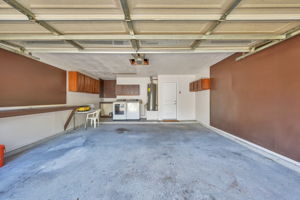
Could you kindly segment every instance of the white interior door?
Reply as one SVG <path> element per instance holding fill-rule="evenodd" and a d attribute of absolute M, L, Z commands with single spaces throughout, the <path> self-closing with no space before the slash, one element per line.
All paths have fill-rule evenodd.
<path fill-rule="evenodd" d="M 177 119 L 177 86 L 176 82 L 169 82 L 167 83 L 162 83 L 162 90 L 161 94 L 162 102 L 161 109 L 162 107 L 162 119 Z"/>

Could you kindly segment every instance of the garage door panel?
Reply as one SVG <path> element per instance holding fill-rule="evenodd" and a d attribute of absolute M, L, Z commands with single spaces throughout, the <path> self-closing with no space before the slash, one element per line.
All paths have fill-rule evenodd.
<path fill-rule="evenodd" d="M 6 34 L 11 33 L 49 33 L 49 31 L 37 24 L 33 22 L 25 21 L 1 21 L 0 24 L 0 33 Z"/>
<path fill-rule="evenodd" d="M 117 8 L 120 6 L 119 5 L 116 0 L 75 0 L 77 1 L 71 0 L 46 0 L 48 1 L 42 0 L 18 0 L 18 2 L 25 6 L 25 7 L 33 9 L 55 8 L 104 8 Z"/>
<path fill-rule="evenodd" d="M 158 19 L 167 19 L 165 18 L 173 19 L 171 18 L 178 19 L 190 19 L 194 18 L 203 19 L 210 19 L 215 20 L 219 18 L 225 10 L 233 1 L 231 0 L 188 0 L 184 1 L 180 0 L 163 0 L 165 1 L 157 0 L 132 0 L 128 2 L 129 6 L 131 15 L 132 15 L 132 19 L 136 20 L 151 19 L 151 18 Z"/>
<path fill-rule="evenodd" d="M 124 22 L 118 21 L 78 21 L 74 22 L 66 21 L 50 21 L 49 24 L 54 27 L 56 28 L 63 33 L 67 34 L 84 33 L 101 33 L 106 34 L 110 33 L 115 34 L 125 34 L 126 32 L 126 27 Z"/>
<path fill-rule="evenodd" d="M 238 33 L 261 33 L 278 34 L 282 34 L 300 25 L 300 23 L 298 22 L 225 22 L 221 24 L 220 24 L 214 32 L 215 33 L 221 34 Z"/>
<path fill-rule="evenodd" d="M 212 22 L 192 21 L 159 21 L 161 22 L 143 21 L 144 22 L 137 21 L 139 22 L 134 22 L 135 31 L 138 33 L 146 33 L 144 34 L 151 33 L 198 33 L 202 33 L 206 32 L 209 27 L 211 23 Z"/>

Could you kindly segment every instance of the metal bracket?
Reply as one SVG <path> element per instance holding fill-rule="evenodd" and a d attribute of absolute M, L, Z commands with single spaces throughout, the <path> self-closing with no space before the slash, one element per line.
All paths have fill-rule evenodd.
<path fill-rule="evenodd" d="M 238 61 L 252 55 L 261 51 L 272 46 L 277 44 L 290 38 L 300 34 L 300 26 L 298 26 L 289 31 L 284 34 L 285 36 L 285 38 L 284 39 L 274 40 L 269 42 L 264 45 L 257 47 L 259 48 L 251 47 L 255 49 L 254 50 L 241 56 L 236 58 L 236 61 Z"/>
<path fill-rule="evenodd" d="M 127 28 L 130 35 L 133 36 L 135 35 L 135 33 L 132 21 L 130 15 L 130 13 L 128 5 L 127 0 L 120 0 L 120 1 L 124 15 L 124 18 L 127 24 Z M 132 39 L 130 40 L 132 48 L 133 48 L 137 53 L 140 48 L 139 43 L 139 41 L 135 39 Z"/>

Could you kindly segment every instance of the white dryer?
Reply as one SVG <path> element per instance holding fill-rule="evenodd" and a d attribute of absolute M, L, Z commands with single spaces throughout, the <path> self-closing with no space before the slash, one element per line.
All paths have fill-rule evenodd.
<path fill-rule="evenodd" d="M 126 101 L 118 101 L 117 99 L 117 101 L 113 103 L 113 120 L 126 120 L 127 118 L 127 105 Z"/>

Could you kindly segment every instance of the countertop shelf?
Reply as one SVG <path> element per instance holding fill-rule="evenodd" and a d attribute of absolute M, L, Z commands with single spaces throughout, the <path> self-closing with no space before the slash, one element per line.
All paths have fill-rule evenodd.
<path fill-rule="evenodd" d="M 35 114 L 51 112 L 60 111 L 68 110 L 72 110 L 78 107 L 78 106 L 54 106 L 52 107 L 44 107 L 34 108 L 22 109 L 4 110 L 0 111 L 0 118 L 11 117 L 15 116 L 19 116 Z"/>

